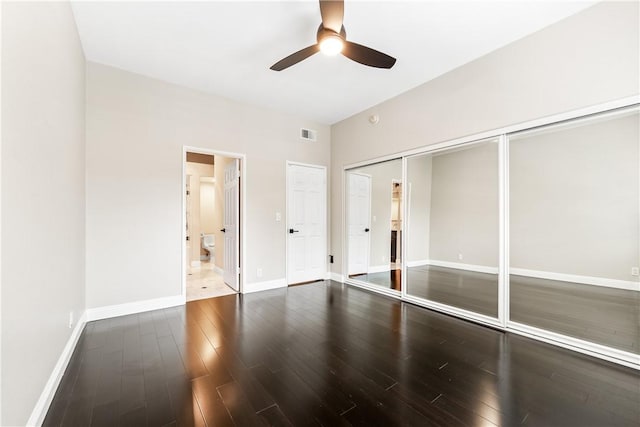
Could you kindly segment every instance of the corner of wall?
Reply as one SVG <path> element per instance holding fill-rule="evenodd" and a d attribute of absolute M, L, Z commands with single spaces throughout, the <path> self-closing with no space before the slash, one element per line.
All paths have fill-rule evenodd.
<path fill-rule="evenodd" d="M 60 383 L 86 323 L 86 309 L 79 319 L 61 354 L 56 363 L 51 374 L 48 379 L 42 392 L 39 397 L 33 410 L 26 424 L 28 426 L 41 426 L 43 423 L 48 410 Z"/>

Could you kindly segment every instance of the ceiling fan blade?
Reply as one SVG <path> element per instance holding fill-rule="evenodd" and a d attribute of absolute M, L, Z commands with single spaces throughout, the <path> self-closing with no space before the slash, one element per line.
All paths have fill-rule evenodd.
<path fill-rule="evenodd" d="M 345 43 L 342 54 L 352 60 L 368 66 L 388 69 L 392 68 L 396 61 L 396 59 L 390 56 L 378 51 L 356 43 L 345 41 Z"/>
<path fill-rule="evenodd" d="M 270 67 L 271 70 L 277 71 L 281 71 L 311 56 L 319 51 L 319 45 L 315 44 L 300 50 L 290 55 L 279 61 Z"/>
<path fill-rule="evenodd" d="M 343 23 L 344 13 L 344 0 L 319 0 L 322 19 L 322 24 L 325 29 L 331 30 L 340 34 Z"/>

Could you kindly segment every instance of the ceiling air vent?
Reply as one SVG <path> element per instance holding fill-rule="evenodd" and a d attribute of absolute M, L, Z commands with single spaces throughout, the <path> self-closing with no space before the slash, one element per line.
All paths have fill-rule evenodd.
<path fill-rule="evenodd" d="M 300 137 L 302 140 L 309 141 L 317 141 L 317 131 L 308 129 L 302 128 L 300 130 Z"/>

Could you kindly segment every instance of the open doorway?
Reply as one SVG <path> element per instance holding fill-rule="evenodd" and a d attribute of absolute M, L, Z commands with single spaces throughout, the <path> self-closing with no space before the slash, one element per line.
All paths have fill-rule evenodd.
<path fill-rule="evenodd" d="M 217 297 L 237 293 L 240 289 L 240 217 L 241 209 L 240 186 L 240 158 L 205 150 L 185 148 L 184 155 L 184 239 L 183 254 L 185 275 L 184 280 L 184 292 L 186 301 Z"/>
<path fill-rule="evenodd" d="M 391 189 L 391 234 L 390 257 L 390 270 L 401 270 L 402 256 L 402 182 L 399 180 L 393 179 Z"/>

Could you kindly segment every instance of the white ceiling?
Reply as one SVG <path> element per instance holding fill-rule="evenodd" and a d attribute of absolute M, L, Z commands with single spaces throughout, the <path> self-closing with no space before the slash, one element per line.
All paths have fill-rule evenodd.
<path fill-rule="evenodd" d="M 275 72 L 268 69 L 272 64 L 293 52 L 314 43 L 320 19 L 319 7 L 317 1 L 205 2 L 73 2 L 72 6 L 87 60 L 105 64 L 232 99 L 296 114 L 323 123 L 332 124 L 399 94 L 592 5 L 594 1 L 361 1 L 346 1 L 344 23 L 348 40 L 369 46 L 398 58 L 392 70 L 369 68 L 342 57 L 328 57 L 318 54 L 284 71 Z"/>

